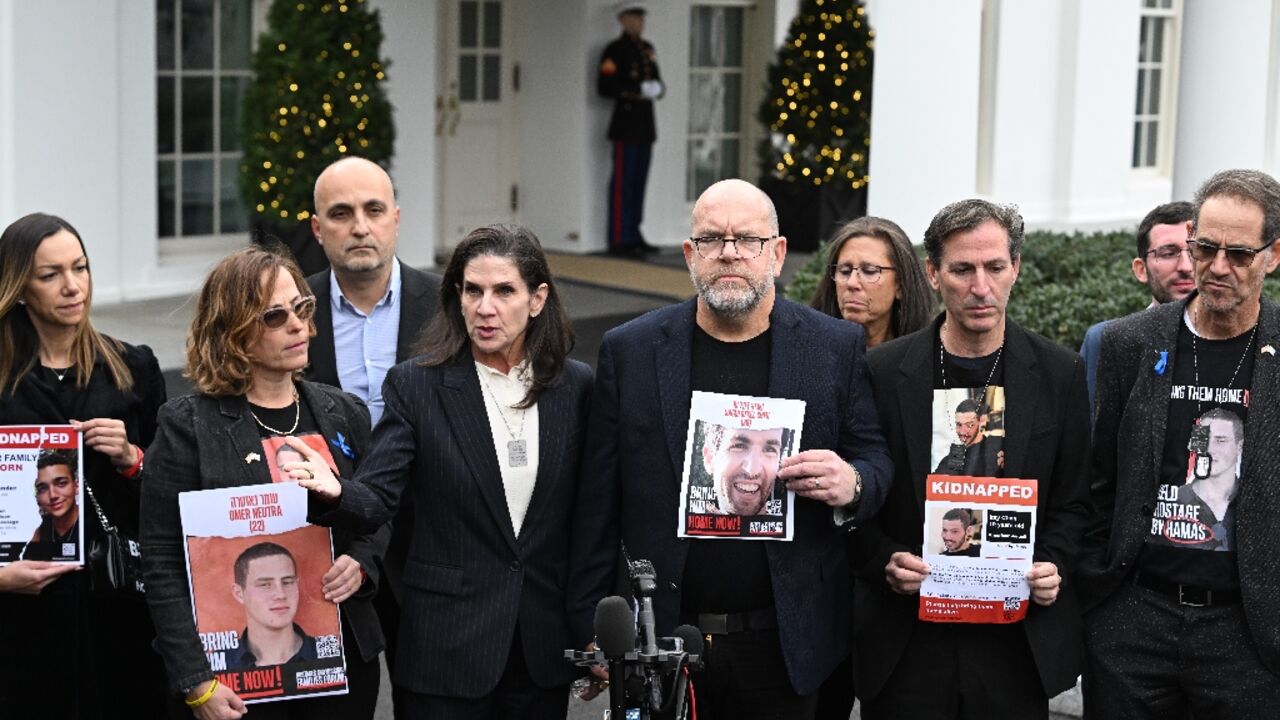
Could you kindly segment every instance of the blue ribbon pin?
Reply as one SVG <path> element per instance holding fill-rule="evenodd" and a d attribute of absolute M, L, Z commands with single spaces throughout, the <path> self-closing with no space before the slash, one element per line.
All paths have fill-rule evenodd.
<path fill-rule="evenodd" d="M 341 451 L 343 455 L 353 460 L 355 459 L 355 454 L 347 442 L 344 436 L 341 432 L 336 432 L 337 439 L 330 439 L 330 443 Z"/>
<path fill-rule="evenodd" d="M 1168 350 L 1161 350 L 1159 352 L 1160 358 L 1155 364 L 1153 369 L 1157 375 L 1163 375 L 1168 365 Z"/>

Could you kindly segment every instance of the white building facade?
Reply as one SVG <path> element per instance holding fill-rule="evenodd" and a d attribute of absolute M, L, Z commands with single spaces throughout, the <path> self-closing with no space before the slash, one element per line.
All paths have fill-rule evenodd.
<path fill-rule="evenodd" d="M 869 0 L 868 17 L 876 32 L 869 212 L 898 220 L 917 240 L 932 214 L 946 202 L 973 195 L 1018 203 L 1034 225 L 1063 228 L 1131 226 L 1156 203 L 1186 198 L 1207 175 L 1223 167 L 1253 167 L 1277 174 L 1280 162 L 1280 0 Z M 234 178 L 240 147 L 234 119 L 254 37 L 265 25 L 267 0 L 0 0 L 0 225 L 36 209 L 61 215 L 79 228 L 90 250 L 98 302 L 178 295 L 194 291 L 213 261 L 249 240 Z M 472 227 L 489 222 L 518 222 L 530 226 L 549 249 L 579 253 L 603 250 L 609 163 L 605 133 L 610 106 L 595 94 L 596 64 L 603 46 L 619 33 L 611 0 L 370 0 L 382 15 L 397 136 L 392 172 L 402 210 L 400 256 L 412 265 L 428 266 Z M 675 246 L 686 236 L 693 197 L 714 178 L 759 175 L 754 149 L 764 133 L 754 118 L 773 51 L 782 40 L 801 0 L 651 0 L 646 37 L 655 44 L 668 94 L 657 105 L 659 135 L 651 168 L 643 231 L 652 243 Z"/>

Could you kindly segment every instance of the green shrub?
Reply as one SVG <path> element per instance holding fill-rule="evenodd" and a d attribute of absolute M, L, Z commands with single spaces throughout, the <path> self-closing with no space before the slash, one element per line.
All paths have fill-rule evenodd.
<path fill-rule="evenodd" d="M 1009 301 L 1009 316 L 1017 323 L 1054 340 L 1073 350 L 1078 349 L 1088 328 L 1101 320 L 1118 317 L 1140 310 L 1151 301 L 1147 287 L 1135 281 L 1130 269 L 1135 249 L 1133 231 L 1067 234 L 1037 231 L 1027 233 L 1023 248 L 1020 274 Z M 786 289 L 786 297 L 807 304 L 824 270 L 826 244 L 808 264 L 796 272 Z M 1280 301 L 1280 277 L 1267 278 L 1263 291 L 1270 298 Z M 923 256 L 922 245 L 916 249 Z"/>

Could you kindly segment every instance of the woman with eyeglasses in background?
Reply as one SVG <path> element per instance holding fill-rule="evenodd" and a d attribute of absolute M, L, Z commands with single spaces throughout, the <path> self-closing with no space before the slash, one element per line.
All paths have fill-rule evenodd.
<path fill-rule="evenodd" d="M 234 691 L 216 681 L 195 628 L 184 558 L 184 536 L 179 517 L 178 494 L 186 491 L 271 483 L 276 474 L 274 450 L 284 437 L 322 436 L 326 459 L 344 478 L 353 474 L 369 443 L 369 412 L 360 400 L 333 387 L 301 380 L 314 327 L 315 300 L 294 261 L 274 251 L 255 247 L 234 252 L 212 269 L 199 294 L 186 346 L 187 372 L 198 392 L 167 402 L 161 410 L 156 440 L 147 452 L 149 487 L 142 503 L 142 543 L 147 595 L 172 690 L 169 716 L 207 720 L 242 717 L 246 707 Z M 349 694 L 254 705 L 252 718 L 373 718 L 380 676 L 377 656 L 385 644 L 372 603 L 381 556 L 390 532 L 385 525 L 371 536 L 334 531 L 335 562 L 322 578 L 298 578 L 299 591 L 340 604 Z M 294 657 L 284 662 L 308 659 L 305 638 Z M 252 637 L 243 639 L 247 651 L 256 652 Z M 280 479 L 298 479 L 302 473 L 286 474 Z"/>
<path fill-rule="evenodd" d="M 900 226 L 887 219 L 868 216 L 850 221 L 838 229 L 829 242 L 825 272 L 810 302 L 810 306 L 832 316 L 861 324 L 866 332 L 868 349 L 926 326 L 932 317 L 935 305 L 934 296 L 910 241 Z M 846 659 L 820 688 L 816 720 L 848 720 L 854 701 L 851 660 Z"/>
<path fill-rule="evenodd" d="M 150 348 L 125 344 L 98 332 L 90 321 L 93 285 L 89 262 L 79 233 L 61 217 L 34 212 L 11 223 L 0 236 L 0 425 L 75 425 L 83 435 L 83 482 L 87 512 L 81 513 L 86 548 L 105 533 L 87 494 L 91 490 L 104 515 L 126 535 L 137 537 L 139 494 L 143 488 L 142 450 L 153 438 L 157 411 L 165 398 L 164 378 Z M 78 565 L 34 559 L 49 556 L 29 551 L 27 558 L 0 568 L 0 716 L 16 718 L 114 718 L 122 688 L 128 688 L 132 716 L 152 717 L 164 707 L 163 683 L 158 680 L 160 661 L 150 646 L 154 633 L 142 598 L 117 596 L 110 588 L 92 587 L 90 571 L 72 572 Z M 58 507 L 44 510 L 59 515 Z"/>

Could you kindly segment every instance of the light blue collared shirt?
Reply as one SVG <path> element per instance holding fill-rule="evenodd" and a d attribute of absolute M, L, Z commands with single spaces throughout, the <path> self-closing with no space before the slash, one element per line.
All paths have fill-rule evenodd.
<path fill-rule="evenodd" d="M 382 385 L 388 371 L 395 364 L 401 304 L 401 270 L 399 260 L 393 257 L 393 266 L 386 295 L 375 305 L 370 314 L 365 315 L 345 298 L 334 274 L 330 273 L 330 283 L 335 355 L 339 380 L 342 389 L 364 399 L 370 411 L 372 423 L 376 425 L 383 412 Z"/>

